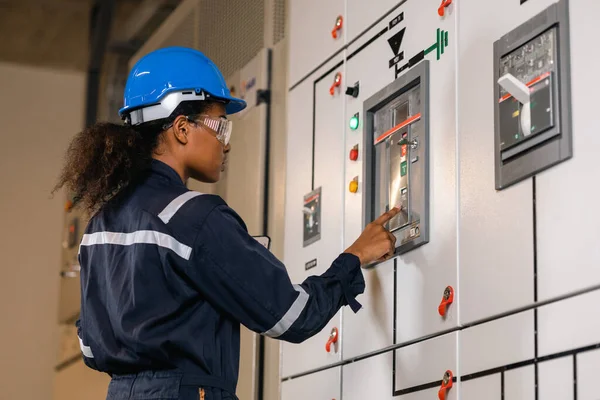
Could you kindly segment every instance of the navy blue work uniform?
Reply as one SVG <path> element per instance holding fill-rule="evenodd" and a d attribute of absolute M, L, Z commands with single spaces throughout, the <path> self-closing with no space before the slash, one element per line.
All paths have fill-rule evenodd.
<path fill-rule="evenodd" d="M 257 333 L 295 343 L 301 342 L 321 331 L 342 306 L 349 305 L 356 312 L 360 307 L 355 298 L 365 287 L 359 259 L 352 254 L 341 254 L 323 275 L 310 277 L 298 285 L 292 284 L 284 265 L 248 233 L 244 221 L 218 196 L 189 191 L 177 173 L 165 163 L 154 160 L 151 169 L 144 179 L 92 217 L 80 244 L 81 284 L 81 315 L 76 324 L 85 365 L 112 375 L 106 399 L 198 399 L 203 391 L 206 400 L 234 399 L 238 376 L 240 344 L 240 324 Z"/>

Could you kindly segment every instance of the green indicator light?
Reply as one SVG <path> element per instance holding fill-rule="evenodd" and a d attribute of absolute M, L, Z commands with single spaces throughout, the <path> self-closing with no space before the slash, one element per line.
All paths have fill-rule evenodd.
<path fill-rule="evenodd" d="M 515 134 L 515 139 L 519 139 L 519 134 Z"/>
<path fill-rule="evenodd" d="M 359 124 L 359 116 L 357 112 L 355 115 L 351 117 L 349 125 L 350 125 L 351 130 L 355 130 L 358 128 Z"/>

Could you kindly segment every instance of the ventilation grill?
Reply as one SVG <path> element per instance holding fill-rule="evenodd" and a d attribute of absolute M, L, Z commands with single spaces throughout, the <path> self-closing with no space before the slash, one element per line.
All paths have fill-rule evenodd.
<path fill-rule="evenodd" d="M 283 39 L 284 39 L 285 35 L 286 8 L 286 0 L 274 0 L 273 5 L 273 44 L 276 44 Z"/>
<path fill-rule="evenodd" d="M 176 29 L 162 41 L 158 47 L 161 48 L 173 46 L 179 46 L 193 48 L 195 47 L 194 39 L 195 17 L 194 13 L 190 11 L 182 20 L 178 22 L 178 25 Z"/>
<path fill-rule="evenodd" d="M 225 7 L 222 2 L 211 0 L 202 0 L 199 6 L 199 22 L 198 49 L 204 53 L 215 62 L 225 77 L 228 77 L 251 61 L 264 46 L 264 0 L 228 0 Z"/>

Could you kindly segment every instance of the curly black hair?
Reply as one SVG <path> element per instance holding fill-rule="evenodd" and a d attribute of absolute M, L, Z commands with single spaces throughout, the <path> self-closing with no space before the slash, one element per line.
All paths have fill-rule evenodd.
<path fill-rule="evenodd" d="M 64 165 L 53 193 L 64 187 L 72 193 L 73 207 L 82 207 L 92 215 L 125 189 L 142 180 L 149 170 L 154 155 L 160 143 L 163 133 L 163 127 L 180 115 L 190 115 L 204 112 L 212 104 L 206 101 L 182 102 L 173 112 L 169 118 L 145 123 L 135 127 L 104 122 L 94 124 L 75 135 L 66 152 Z"/>

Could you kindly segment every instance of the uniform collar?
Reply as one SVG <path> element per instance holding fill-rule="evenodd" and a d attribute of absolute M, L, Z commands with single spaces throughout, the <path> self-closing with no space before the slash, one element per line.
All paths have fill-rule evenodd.
<path fill-rule="evenodd" d="M 152 174 L 156 174 L 161 176 L 169 181 L 169 183 L 179 185 L 185 186 L 185 184 L 182 180 L 178 173 L 171 167 L 165 163 L 159 160 L 153 159 L 151 165 Z"/>

